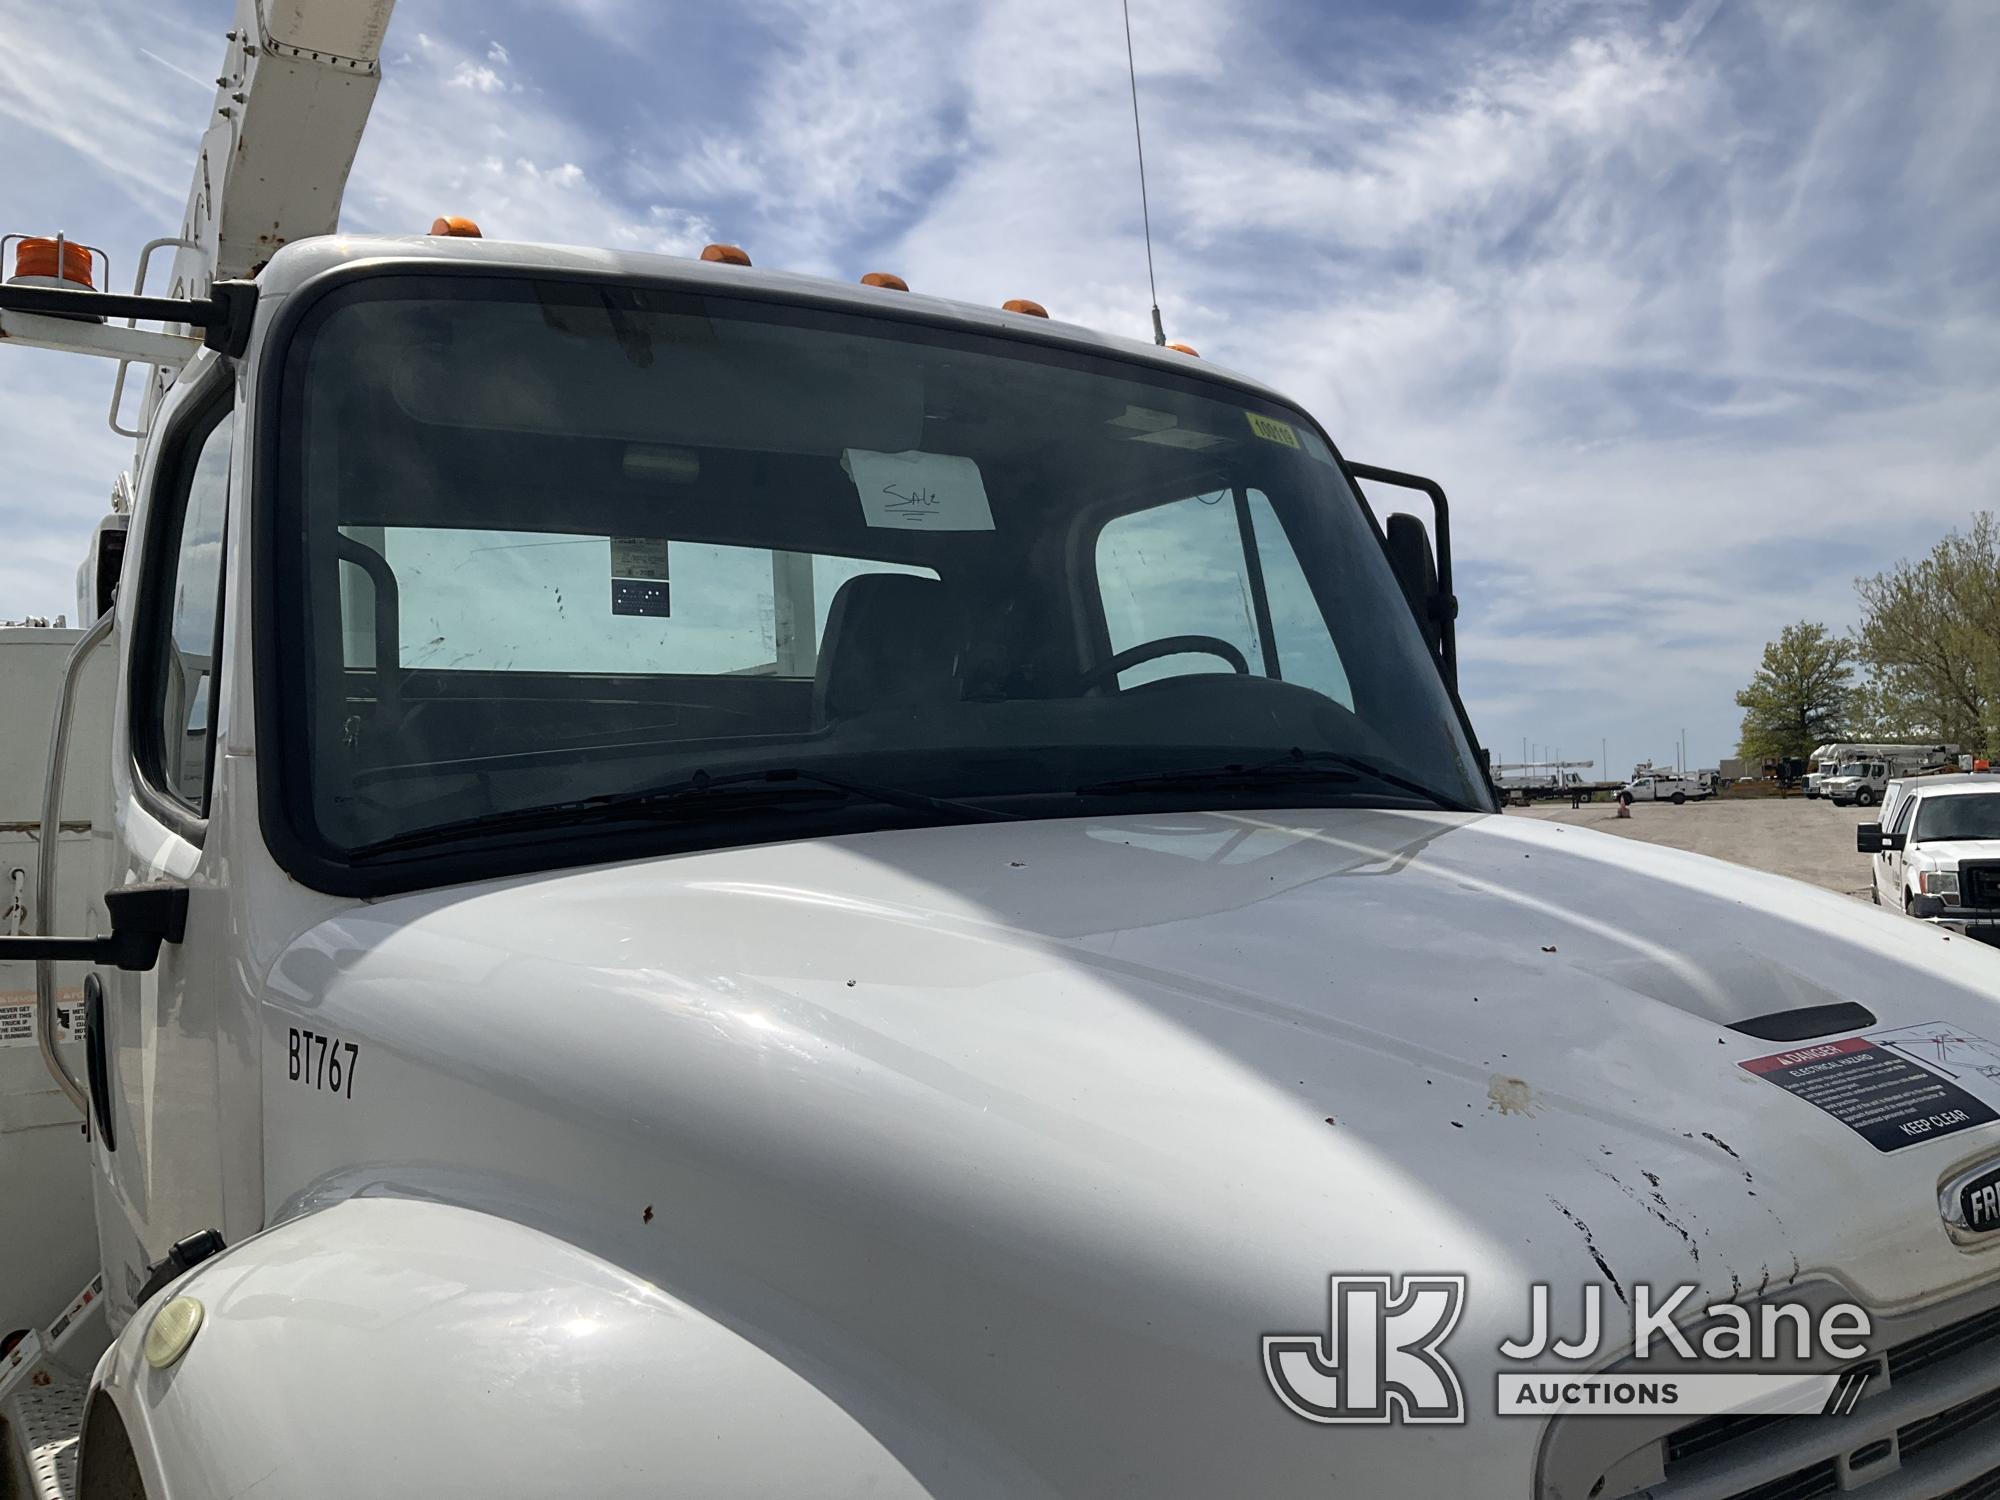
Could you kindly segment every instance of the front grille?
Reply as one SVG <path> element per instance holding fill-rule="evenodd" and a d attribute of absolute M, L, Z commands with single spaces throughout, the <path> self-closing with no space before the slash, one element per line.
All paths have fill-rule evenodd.
<path fill-rule="evenodd" d="M 1892 1382 L 1903 1380 L 1934 1364 L 2000 1334 L 2000 1306 L 1896 1345 L 1890 1350 L 1887 1357 L 1889 1378 Z"/>
<path fill-rule="evenodd" d="M 1966 906 L 1976 908 L 2000 907 L 2000 863 L 1987 862 L 1977 863 L 1966 862 L 1960 864 L 1961 903 Z"/>
<path fill-rule="evenodd" d="M 1822 1500 L 1826 1497 L 1873 1493 L 1899 1500 L 2000 1500 L 2000 1306 L 1900 1342 L 1871 1363 L 1874 1375 L 1855 1411 L 1843 1416 L 1719 1416 L 1699 1419 L 1665 1436 L 1659 1449 L 1663 1478 L 1627 1494 L 1647 1500 Z"/>

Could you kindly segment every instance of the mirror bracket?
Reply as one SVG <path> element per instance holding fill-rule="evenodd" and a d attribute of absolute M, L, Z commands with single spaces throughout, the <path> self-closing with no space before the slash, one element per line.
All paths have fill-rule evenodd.
<path fill-rule="evenodd" d="M 1456 688 L 1457 676 L 1455 625 L 1459 604 L 1453 588 L 1452 556 L 1448 499 L 1440 484 L 1434 480 L 1411 473 L 1343 460 L 1349 478 L 1420 491 L 1431 500 L 1434 518 L 1436 582 L 1425 611 L 1436 628 L 1438 653 L 1448 682 Z"/>
<path fill-rule="evenodd" d="M 0 960 L 51 962 L 78 961 L 140 973 L 154 968 L 163 942 L 181 943 L 185 935 L 188 887 L 168 882 L 153 882 L 122 887 L 105 893 L 105 902 L 112 921 L 112 933 L 102 937 L 0 936 Z"/>

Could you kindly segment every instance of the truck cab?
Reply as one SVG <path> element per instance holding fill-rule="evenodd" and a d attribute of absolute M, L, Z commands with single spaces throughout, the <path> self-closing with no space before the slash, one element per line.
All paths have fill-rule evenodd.
<path fill-rule="evenodd" d="M 1897 794 L 1884 805 L 1884 822 L 1857 828 L 1857 849 L 1871 855 L 1873 900 L 1933 925 L 2000 945 L 2000 779 L 1990 775 L 1958 775 L 1906 780 L 1897 784 Z"/>
<path fill-rule="evenodd" d="M 1838 767 L 1836 774 L 1820 783 L 1820 795 L 1837 805 L 1875 806 L 1883 800 L 1892 774 L 1892 767 L 1886 760 L 1849 761 Z"/>
<path fill-rule="evenodd" d="M 671 1472 L 695 1492 L 923 1495 L 1296 1493 L 1325 1482 L 1329 1430 L 1274 1396 L 1257 1335 L 1310 1320 L 1338 1268 L 1460 1265 L 1485 1292 L 1454 1339 L 1465 1390 L 1490 1391 L 1529 1285 L 1685 1280 L 1726 1302 L 1798 1285 L 1860 1299 L 1901 1339 L 1990 1316 L 2000 1285 L 1936 1223 L 1936 1185 L 1981 1144 L 1951 1135 L 1888 1158 L 1825 1113 L 1744 1072 L 1794 1039 L 1944 1018 L 1996 1034 L 1993 957 L 1966 944 L 1909 947 L 1844 898 L 1597 834 L 1497 816 L 1452 674 L 1432 555 L 1372 516 L 1346 460 L 1307 412 L 1243 376 L 1035 316 L 701 261 L 420 237 L 303 241 L 264 266 L 239 347 L 198 355 L 159 402 L 116 600 L 71 658 L 116 663 L 91 880 L 107 892 L 98 937 L 8 939 L 102 1012 L 70 1082 L 85 1114 L 99 1276 L 0 1400 L 11 1421 L 32 1368 L 74 1388 L 83 1494 L 235 1493 L 274 1473 L 293 1496 L 562 1489 L 633 1494 Z M 1685 1469 L 1668 1419 L 1599 1442 L 1564 1423 L 1479 1417 L 1463 1445 L 1404 1429 L 1352 1457 L 1352 1490 L 1632 1495 Z M 2000 1361 L 1896 1389 L 1923 1413 L 2000 1384 Z M 1703 1463 L 1749 1477 L 1763 1450 L 1717 1436 Z M 1829 1206 L 1815 1180 L 1834 1158 L 1864 1212 Z M 1850 1450 L 1815 1427 L 1800 1472 Z M 1976 1427 L 1925 1472 L 1992 1441 Z"/>
<path fill-rule="evenodd" d="M 2000 1240 L 1958 1207 L 2000 1162 L 2000 1084 L 1934 1069 L 1912 1037 L 2000 1047 L 2000 958 L 1842 896 L 1593 831 L 1500 816 L 1459 688 L 1448 503 L 1434 480 L 1353 461 L 1298 402 L 1194 354 L 1067 325 L 1024 298 L 999 308 L 762 269 L 732 245 L 687 258 L 490 241 L 454 216 L 408 238 L 333 233 L 390 5 L 241 2 L 166 297 L 0 285 L 0 350 L 61 349 L 146 371 L 129 499 L 82 572 L 90 609 L 59 670 L 0 682 L 49 732 L 39 763 L 5 768 L 40 857 L 0 962 L 32 970 L 32 1069 L 0 1074 L 0 1122 L 32 1117 L 72 1201 L 59 1218 L 11 1153 L 0 1197 L 53 1265 L 0 1352 L 0 1451 L 20 1493 L 98 1500 L 459 1495 L 1013 1497 L 1528 1494 L 1547 1500 L 1825 1493 L 1893 1475 L 1885 1494 L 1935 1495 L 2000 1474 Z M 1642 1287 L 1741 1316 L 1850 1305 L 1871 1322 L 1866 1380 L 1835 1350 L 1762 1362 L 1856 1408 L 1844 1418 L 1498 1411 L 1509 1350 L 1554 1287 L 1571 1371 L 1608 1378 L 1638 1358 Z M 1339 1288 L 1458 1278 L 1424 1389 L 1373 1381 Z M 1845 1115 L 1791 1073 L 1823 1056 L 1891 1056 L 1925 1109 Z M 1420 493 L 1430 513 L 1376 516 L 1362 485 Z M 1994 1096 L 1932 1110 L 1945 1086 Z"/>

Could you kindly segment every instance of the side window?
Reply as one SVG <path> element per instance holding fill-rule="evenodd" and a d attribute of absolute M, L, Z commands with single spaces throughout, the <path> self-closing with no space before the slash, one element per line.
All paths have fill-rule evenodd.
<path fill-rule="evenodd" d="M 1914 796 L 1907 796 L 1896 816 L 1890 832 L 1907 832 L 1917 804 L 1920 799 Z"/>
<path fill-rule="evenodd" d="M 207 812 L 213 697 L 212 681 L 221 599 L 224 523 L 234 416 L 225 404 L 207 430 L 190 433 L 177 463 L 166 471 L 155 523 L 164 529 L 159 544 L 148 546 L 154 571 L 138 651 L 143 653 L 145 716 L 135 730 L 135 745 L 148 781 L 201 816 Z"/>
<path fill-rule="evenodd" d="M 1096 551 L 1097 584 L 1113 653 L 1176 636 L 1205 636 L 1227 643 L 1242 653 L 1251 673 L 1297 682 L 1352 708 L 1352 694 L 1334 642 L 1299 561 L 1268 497 L 1253 489 L 1239 502 L 1229 490 L 1174 501 L 1113 519 L 1099 534 Z M 1208 652 L 1187 651 L 1138 664 L 1119 674 L 1121 689 L 1180 674 L 1231 670 L 1225 660 Z M 1258 623 L 1268 619 L 1269 651 Z"/>

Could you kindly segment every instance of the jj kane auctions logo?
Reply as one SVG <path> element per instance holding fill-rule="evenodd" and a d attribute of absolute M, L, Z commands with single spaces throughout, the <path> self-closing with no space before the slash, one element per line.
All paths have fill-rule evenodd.
<path fill-rule="evenodd" d="M 1549 1286 L 1531 1285 L 1528 1333 L 1498 1345 L 1503 1362 L 1560 1361 L 1560 1368 L 1501 1369 L 1496 1390 L 1498 1413 L 1690 1414 L 1846 1412 L 1861 1399 L 1874 1367 L 1797 1372 L 1800 1361 L 1849 1363 L 1867 1358 L 1868 1314 L 1850 1302 L 1815 1308 L 1799 1303 L 1698 1305 L 1698 1287 L 1685 1284 L 1660 1295 L 1644 1284 L 1632 1288 L 1632 1358 L 1613 1373 L 1590 1369 L 1606 1356 L 1603 1287 L 1583 1287 L 1583 1326 L 1575 1340 L 1554 1338 Z M 1307 1421 L 1323 1424 L 1463 1424 L 1467 1408 L 1459 1376 L 1442 1349 L 1465 1309 L 1468 1278 L 1461 1274 L 1331 1276 L 1327 1332 L 1265 1335 L 1262 1344 L 1265 1378 L 1286 1408 Z M 1766 1362 L 1791 1361 L 1793 1373 L 1769 1374 Z M 1648 1367 L 1657 1350 L 1666 1359 Z"/>

